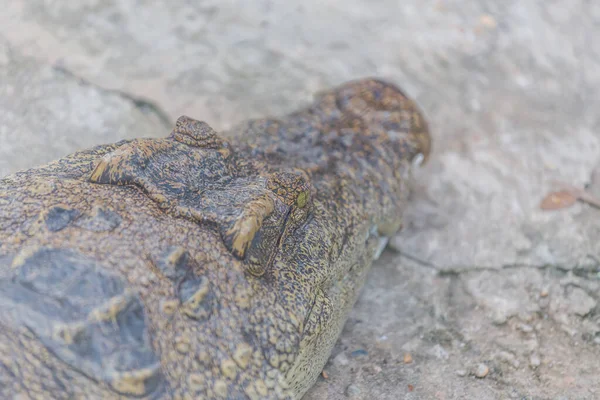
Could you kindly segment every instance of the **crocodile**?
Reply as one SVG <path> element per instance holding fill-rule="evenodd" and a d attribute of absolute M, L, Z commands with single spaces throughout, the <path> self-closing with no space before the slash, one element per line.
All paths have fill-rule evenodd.
<path fill-rule="evenodd" d="M 316 95 L 311 106 L 277 119 L 270 118 L 247 121 L 221 135 L 206 123 L 182 116 L 168 137 L 127 140 L 74 153 L 48 164 L 0 179 L 0 396 L 4 398 L 63 399 L 130 398 L 159 399 L 299 399 L 318 379 L 370 269 L 389 237 L 402 227 L 402 213 L 408 200 L 411 169 L 429 156 L 431 143 L 428 127 L 421 109 L 395 85 L 376 78 L 353 81 Z"/>

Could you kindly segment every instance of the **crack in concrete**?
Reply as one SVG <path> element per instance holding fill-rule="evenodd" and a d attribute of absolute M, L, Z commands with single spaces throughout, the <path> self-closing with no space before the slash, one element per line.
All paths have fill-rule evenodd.
<path fill-rule="evenodd" d="M 82 85 L 93 87 L 103 92 L 117 95 L 131 103 L 144 114 L 154 114 L 165 127 L 166 131 L 172 128 L 173 124 L 168 114 L 157 104 L 149 100 L 141 98 L 121 90 L 113 89 L 107 89 L 84 78 L 75 74 L 75 73 L 62 65 L 54 65 L 53 69 L 66 75 L 74 79 Z"/>
<path fill-rule="evenodd" d="M 525 268 L 534 269 L 554 269 L 566 273 L 572 272 L 576 275 L 583 273 L 587 273 L 600 274 L 600 260 L 593 255 L 589 254 L 586 256 L 596 263 L 594 266 L 578 266 L 570 267 L 559 264 L 540 264 L 540 265 L 521 263 L 503 264 L 496 267 L 493 266 L 453 267 L 446 268 L 440 267 L 417 256 L 405 252 L 397 251 L 399 255 L 417 263 L 418 264 L 436 271 L 439 276 L 457 276 L 474 272 L 488 271 L 495 272 L 499 272 L 504 270 Z"/>

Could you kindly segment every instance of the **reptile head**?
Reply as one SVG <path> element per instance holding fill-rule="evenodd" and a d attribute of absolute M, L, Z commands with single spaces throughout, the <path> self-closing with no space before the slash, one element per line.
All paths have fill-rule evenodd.
<path fill-rule="evenodd" d="M 320 95 L 311 107 L 281 120 L 260 120 L 249 122 L 228 135 L 239 140 L 231 143 L 221 138 L 205 124 L 186 117 L 180 118 L 170 138 L 132 142 L 103 159 L 91 176 L 96 183 L 136 184 L 164 209 L 175 215 L 189 218 L 219 235 L 222 247 L 207 239 L 213 249 L 212 261 L 205 260 L 197 273 L 205 276 L 225 268 L 230 270 L 205 281 L 199 295 L 212 310 L 200 315 L 218 315 L 196 340 L 213 349 L 211 357 L 223 358 L 222 349 L 234 360 L 238 346 L 249 350 L 253 357 L 227 379 L 228 385 L 246 387 L 245 379 L 265 381 L 268 394 L 274 386 L 295 397 L 303 394 L 314 381 L 326 361 L 374 258 L 378 256 L 388 237 L 400 228 L 402 210 L 407 198 L 406 178 L 414 159 L 430 155 L 430 141 L 427 125 L 416 105 L 394 86 L 378 80 L 368 79 L 350 83 Z M 248 396 L 266 396 L 262 386 L 251 384 L 246 391 Z M 205 374 L 208 393 L 221 381 L 217 375 Z M 205 307 L 195 300 L 191 302 L 194 309 Z M 225 328 L 231 335 L 214 335 Z M 234 290 L 224 286 L 225 275 Z"/>
<path fill-rule="evenodd" d="M 240 138 L 241 149 L 263 163 L 267 171 L 279 171 L 291 165 L 302 171 L 302 180 L 311 190 L 289 190 L 284 188 L 299 187 L 290 180 L 278 180 L 281 193 L 295 193 L 286 203 L 304 204 L 304 193 L 311 198 L 311 207 L 294 209 L 301 214 L 298 224 L 285 219 L 285 235 L 281 236 L 263 279 L 274 289 L 279 302 L 293 315 L 302 321 L 298 347 L 292 364 L 285 367 L 284 377 L 296 395 L 303 394 L 314 381 L 325 363 L 373 260 L 379 255 L 389 236 L 395 233 L 402 224 L 402 212 L 408 196 L 407 175 L 415 160 L 426 160 L 432 148 L 427 124 L 416 104 L 394 85 L 375 79 L 366 79 L 346 84 L 334 90 L 321 93 L 311 107 L 280 120 L 268 119 L 248 122 L 231 133 Z"/>

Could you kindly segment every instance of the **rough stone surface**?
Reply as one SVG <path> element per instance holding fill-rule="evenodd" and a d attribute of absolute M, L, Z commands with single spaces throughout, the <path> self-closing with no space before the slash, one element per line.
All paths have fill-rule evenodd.
<path fill-rule="evenodd" d="M 20 54 L 18 46 L 5 40 L 0 31 L 0 176 L 48 162 L 64 156 L 76 150 L 139 136 L 159 136 L 169 129 L 169 124 L 142 102 L 137 104 L 125 95 L 100 89 L 75 77 L 55 65 Z"/>
<path fill-rule="evenodd" d="M 369 355 L 327 365 L 329 380 L 320 379 L 306 399 L 345 399 L 349 384 L 361 386 L 359 398 L 398 399 L 599 398 L 600 392 L 598 369 L 600 326 L 597 304 L 600 287 L 600 211 L 580 202 L 564 210 L 540 211 L 539 203 L 559 179 L 600 195 L 600 97 L 600 44 L 597 40 L 600 6 L 594 1 L 489 0 L 383 1 L 350 0 L 273 2 L 269 1 L 205 1 L 190 5 L 182 1 L 65 1 L 19 0 L 8 2 L 0 13 L 0 36 L 5 39 L 0 56 L 0 112 L 32 113 L 31 98 L 41 99 L 63 113 L 48 113 L 44 124 L 36 111 L 29 118 L 1 117 L 0 132 L 23 132 L 1 136 L 0 175 L 38 164 L 83 146 L 81 129 L 65 129 L 73 124 L 59 89 L 72 94 L 82 90 L 74 76 L 89 82 L 87 96 L 79 95 L 76 106 L 90 108 L 75 120 L 87 127 L 119 120 L 119 129 L 94 130 L 104 134 L 101 142 L 151 133 L 153 113 L 143 115 L 132 101 L 106 89 L 148 100 L 171 121 L 184 112 L 223 130 L 248 117 L 285 113 L 308 101 L 311 92 L 357 77 L 374 74 L 393 80 L 419 101 L 428 116 L 435 141 L 431 161 L 420 171 L 403 233 L 392 241 L 394 251 L 386 251 L 374 270 L 332 356 L 365 348 Z M 57 65 L 71 72 L 47 87 L 44 80 L 18 78 L 8 67 L 13 62 L 55 75 Z M 69 139 L 57 155 L 48 156 L 48 135 L 59 133 Z M 491 369 L 484 380 L 457 374 L 482 362 Z M 27 143 L 28 157 L 15 150 L 18 143 Z M 412 354 L 413 363 L 403 363 L 404 353 Z M 25 94 L 38 90 L 36 98 Z"/>

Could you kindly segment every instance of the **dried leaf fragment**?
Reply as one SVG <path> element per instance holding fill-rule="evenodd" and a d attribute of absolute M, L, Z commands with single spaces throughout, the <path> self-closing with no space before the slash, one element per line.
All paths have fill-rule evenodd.
<path fill-rule="evenodd" d="M 549 194 L 544 198 L 540 204 L 540 208 L 543 210 L 556 210 L 566 208 L 571 206 L 576 203 L 578 199 L 571 192 L 566 190 L 561 191 L 553 192 Z"/>

